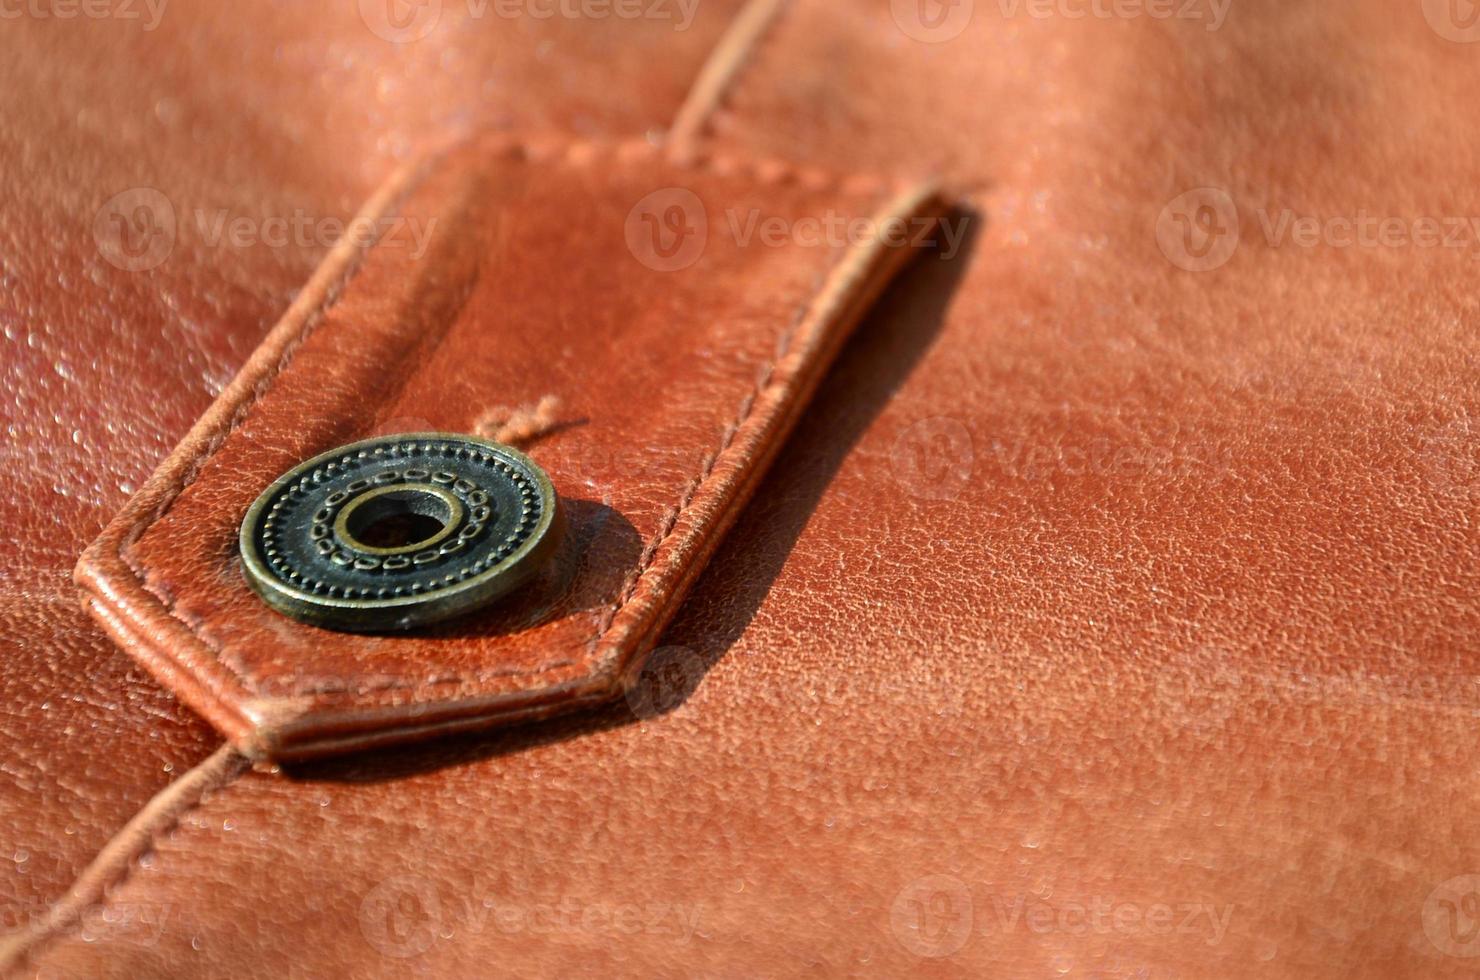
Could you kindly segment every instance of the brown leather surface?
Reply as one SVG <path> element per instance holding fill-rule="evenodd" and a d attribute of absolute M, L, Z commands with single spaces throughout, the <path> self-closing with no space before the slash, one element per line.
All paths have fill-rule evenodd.
<path fill-rule="evenodd" d="M 156 21 L 143 3 L 111 6 L 131 16 L 32 16 L 42 5 L 11 5 L 0 29 L 0 86 L 7 93 L 0 123 L 0 315 L 4 465 L 0 467 L 0 512 L 11 557 L 0 571 L 0 719 L 0 906 L 0 932 L 36 921 L 134 812 L 217 746 L 220 738 L 112 644 L 79 606 L 70 574 L 78 556 L 217 397 L 309 278 L 330 244 L 314 234 L 243 246 L 205 241 L 196 216 L 260 219 L 346 220 L 393 169 L 431 135 L 489 126 L 560 130 L 582 136 L 641 133 L 670 119 L 735 4 L 703 3 L 683 32 L 659 20 L 483 19 L 481 28 L 452 5 L 422 42 L 397 45 L 370 32 L 354 4 L 232 5 L 170 1 Z M 112 196 L 139 186 L 160 191 L 178 220 L 175 246 L 158 266 L 135 273 L 108 262 L 93 228 Z"/>
<path fill-rule="evenodd" d="M 84 556 L 77 573 L 108 632 L 250 755 L 282 759 L 382 745 L 498 721 L 541 716 L 618 695 L 625 674 L 668 619 L 861 312 L 929 231 L 935 200 L 870 178 L 834 178 L 733 161 L 675 167 L 646 144 L 528 144 L 497 138 L 473 142 L 394 177 L 357 221 L 385 231 L 373 248 L 339 248 L 208 416 Z M 531 452 L 561 495 L 565 540 L 543 575 L 508 601 L 443 626 L 399 634 L 349 635 L 304 625 L 267 607 L 247 585 L 235 544 L 242 517 L 264 487 L 300 461 L 369 435 L 408 430 L 471 433 L 499 403 L 535 404 L 551 397 L 568 407 Z M 842 227 L 874 216 L 901 224 L 898 244 L 833 236 L 764 238 L 758 229 L 832 220 Z M 681 215 L 679 234 L 655 243 L 643 215 Z"/>
<path fill-rule="evenodd" d="M 867 320 L 664 638 L 668 662 L 705 667 L 676 709 L 637 721 L 617 713 L 236 779 L 183 815 L 110 890 L 115 925 L 96 919 L 39 947 L 27 969 L 47 976 L 538 975 L 599 969 L 616 975 L 1459 976 L 1473 972 L 1463 876 L 1480 873 L 1475 832 L 1477 393 L 1473 236 L 1467 248 L 1342 243 L 1339 230 L 1308 247 L 1264 231 L 1278 217 L 1452 219 L 1475 215 L 1475 51 L 1431 28 L 1432 3 L 1237 4 L 1219 26 L 1142 18 L 1005 17 L 982 3 L 957 38 L 926 45 L 905 34 L 888 5 L 802 3 L 784 12 L 743 72 L 704 147 L 911 172 L 936 166 L 974 193 L 983 218 L 967 253 L 912 268 Z M 1159 217 L 1186 190 L 1219 186 L 1239 211 L 1241 238 L 1225 264 L 1198 273 L 1175 265 L 1158 244 Z M 168 909 L 159 931 L 122 928 L 132 910 Z"/>

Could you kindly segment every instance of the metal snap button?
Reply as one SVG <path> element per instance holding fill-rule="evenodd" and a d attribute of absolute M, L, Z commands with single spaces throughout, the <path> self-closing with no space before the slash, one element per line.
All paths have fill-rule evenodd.
<path fill-rule="evenodd" d="M 240 527 L 240 546 L 247 582 L 269 606 L 294 618 L 320 626 L 347 631 L 403 629 L 450 618 L 489 603 L 527 581 L 552 554 L 559 537 L 559 507 L 550 479 L 531 459 L 507 446 L 468 436 L 439 433 L 414 433 L 359 441 L 309 459 L 283 474 L 256 499 Z"/>

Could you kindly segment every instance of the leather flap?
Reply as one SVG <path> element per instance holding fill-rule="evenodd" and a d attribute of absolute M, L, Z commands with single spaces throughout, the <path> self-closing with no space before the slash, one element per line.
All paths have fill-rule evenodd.
<path fill-rule="evenodd" d="M 155 675 L 253 757 L 295 758 L 541 715 L 615 696 L 700 569 L 851 325 L 888 277 L 927 237 L 939 206 L 930 190 L 726 160 L 672 162 L 645 145 L 521 144 L 500 137 L 460 146 L 398 174 L 373 200 L 233 384 L 83 558 L 76 573 L 96 617 Z M 341 444 L 375 434 L 434 430 L 483 434 L 514 415 L 527 452 L 550 474 L 568 524 L 559 552 L 539 579 L 494 608 L 406 634 L 352 635 L 308 626 L 270 610 L 245 584 L 236 542 L 243 515 L 261 490 L 296 463 Z"/>

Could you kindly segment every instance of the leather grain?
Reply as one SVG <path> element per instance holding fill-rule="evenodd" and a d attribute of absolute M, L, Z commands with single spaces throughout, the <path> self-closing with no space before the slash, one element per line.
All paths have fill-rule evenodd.
<path fill-rule="evenodd" d="M 928 193 L 900 193 L 867 179 L 804 187 L 795 172 L 673 167 L 648 146 L 529 146 L 498 139 L 478 141 L 392 179 L 358 221 L 388 230 L 367 250 L 345 242 L 200 425 L 85 555 L 77 573 L 108 632 L 251 755 L 285 758 L 362 748 L 505 720 L 541 716 L 619 694 L 630 663 L 653 642 L 860 313 L 911 250 L 874 241 L 763 239 L 746 224 L 796 225 L 830 215 L 845 225 L 874 215 L 926 236 L 936 207 Z M 382 635 L 347 635 L 301 624 L 267 607 L 246 584 L 235 544 L 242 516 L 264 486 L 302 460 L 372 434 L 395 430 L 469 432 L 502 400 L 529 405 L 554 397 L 570 409 L 532 451 L 563 497 L 565 539 L 543 575 L 508 602 L 437 628 Z M 671 215 L 683 223 L 666 240 L 641 219 Z"/>
<path fill-rule="evenodd" d="M 1009 5 L 981 4 L 954 38 L 913 39 L 907 5 L 801 3 L 784 10 L 735 79 L 699 150 L 942 173 L 974 195 L 982 218 L 967 251 L 911 268 L 864 324 L 662 641 L 683 682 L 676 707 L 635 720 L 617 713 L 308 767 L 246 774 L 186 813 L 112 894 L 113 908 L 168 906 L 168 925 L 146 941 L 101 928 L 59 936 L 29 961 L 39 975 L 542 975 L 596 969 L 617 975 L 1464 976 L 1473 972 L 1460 899 L 1480 864 L 1473 779 L 1480 484 L 1473 249 L 1337 243 L 1329 218 L 1455 219 L 1475 214 L 1474 49 L 1434 28 L 1432 3 L 1235 4 L 1221 23 L 1006 14 Z M 1225 264 L 1199 272 L 1157 243 L 1162 214 L 1184 192 L 1211 185 L 1233 201 L 1241 236 Z M 1309 247 L 1263 230 L 1287 212 L 1327 227 Z"/>
<path fill-rule="evenodd" d="M 0 717 L 0 917 L 0 931 L 36 923 L 132 814 L 220 743 L 211 726 L 181 706 L 109 640 L 80 607 L 69 575 L 78 557 L 229 383 L 329 250 L 333 237 L 311 233 L 270 242 L 209 237 L 219 217 L 248 220 L 260 232 L 266 219 L 345 222 L 381 181 L 433 134 L 496 125 L 562 130 L 586 136 L 641 133 L 670 119 L 734 5 L 726 0 L 701 5 L 681 32 L 673 21 L 471 17 L 453 4 L 419 43 L 397 44 L 371 32 L 354 3 L 225 5 L 171 0 L 156 20 L 143 3 L 111 5 L 129 15 L 54 17 L 48 4 L 10 5 L 0 29 L 0 86 L 7 93 L 0 123 L 0 378 L 4 381 L 0 512 L 11 557 L 0 568 Z M 135 272 L 107 260 L 109 200 L 141 186 L 160 193 L 177 221 L 174 245 L 157 267 Z"/>

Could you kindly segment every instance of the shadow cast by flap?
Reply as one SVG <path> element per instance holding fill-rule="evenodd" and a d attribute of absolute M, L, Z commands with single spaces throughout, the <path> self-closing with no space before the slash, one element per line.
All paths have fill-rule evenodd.
<path fill-rule="evenodd" d="M 634 526 L 617 509 L 598 501 L 564 498 L 560 502 L 564 526 L 558 552 L 542 572 L 505 600 L 481 612 L 418 630 L 418 634 L 427 638 L 480 638 L 511 635 L 533 628 L 552 619 L 588 613 L 609 602 L 612 590 L 620 586 L 630 568 L 638 562 L 644 544 Z"/>

